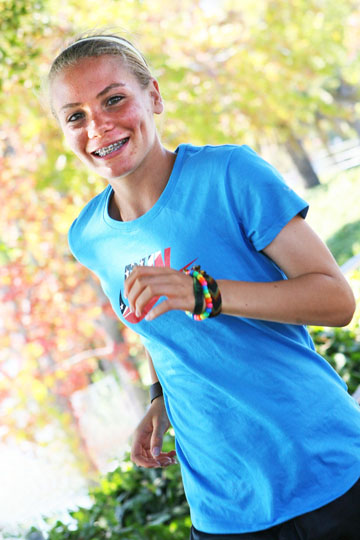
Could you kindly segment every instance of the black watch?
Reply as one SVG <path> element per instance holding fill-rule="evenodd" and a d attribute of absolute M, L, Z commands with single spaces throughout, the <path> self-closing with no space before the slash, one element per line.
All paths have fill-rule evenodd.
<path fill-rule="evenodd" d="M 163 394 L 162 386 L 161 385 L 158 381 L 150 386 L 150 397 L 151 403 L 158 397 L 162 396 Z"/>

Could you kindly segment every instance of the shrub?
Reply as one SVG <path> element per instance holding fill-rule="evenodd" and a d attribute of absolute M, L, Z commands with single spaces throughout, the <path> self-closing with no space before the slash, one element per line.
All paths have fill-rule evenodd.
<path fill-rule="evenodd" d="M 94 502 L 90 508 L 82 508 L 69 512 L 73 522 L 67 525 L 58 520 L 48 532 L 47 540 L 100 540 L 104 539 L 115 540 L 119 539 L 134 540 L 187 540 L 189 536 L 189 530 L 191 525 L 188 506 L 185 497 L 180 472 L 180 467 L 176 465 L 163 470 L 139 468 L 134 465 L 127 456 L 121 466 L 100 480 L 100 485 L 94 488 L 89 492 Z M 27 540 L 31 538 L 31 534 L 39 534 L 38 529 L 32 528 L 27 535 Z M 167 435 L 165 445 L 173 445 L 173 439 Z"/>
<path fill-rule="evenodd" d="M 355 294 L 357 301 L 358 308 L 351 323 L 348 327 L 342 328 L 310 327 L 310 332 L 314 341 L 317 351 L 329 362 L 345 381 L 348 385 L 349 393 L 353 394 L 360 384 L 360 280 L 360 271 L 354 271 L 350 277 L 350 281 Z"/>
<path fill-rule="evenodd" d="M 311 334 L 317 350 L 334 368 L 345 381 L 348 386 L 349 393 L 353 394 L 360 384 L 360 337 L 355 330 L 338 328 L 312 327 Z"/>

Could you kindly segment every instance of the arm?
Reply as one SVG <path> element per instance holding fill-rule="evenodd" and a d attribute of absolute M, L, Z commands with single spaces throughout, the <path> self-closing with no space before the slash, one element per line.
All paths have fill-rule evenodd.
<path fill-rule="evenodd" d="M 329 250 L 302 218 L 297 216 L 291 220 L 271 243 L 264 249 L 264 253 L 283 270 L 289 280 L 267 283 L 253 283 L 218 280 L 223 300 L 223 311 L 228 314 L 287 323 L 335 326 L 343 326 L 349 323 L 356 307 L 352 291 Z"/>
<path fill-rule="evenodd" d="M 164 404 L 163 395 L 153 401 L 149 409 L 135 431 L 131 451 L 131 459 L 137 465 L 149 468 L 158 467 L 164 467 L 176 463 L 175 457 L 176 453 L 174 450 L 166 453 L 161 451 L 163 442 L 163 436 L 170 426 Z M 151 357 L 145 348 L 145 352 L 148 359 L 152 383 L 158 382 L 158 380 Z"/>
<path fill-rule="evenodd" d="M 149 370 L 152 383 L 160 382 L 158 380 L 158 377 L 155 370 L 151 356 L 145 347 L 145 354 L 148 361 Z"/>
<path fill-rule="evenodd" d="M 287 323 L 335 326 L 344 326 L 351 320 L 355 307 L 355 301 L 351 289 L 328 249 L 301 217 L 296 216 L 284 227 L 273 241 L 263 250 L 283 271 L 289 280 L 261 283 L 223 280 L 217 279 L 223 299 L 223 314 Z M 151 320 L 172 309 L 193 311 L 194 301 L 192 278 L 171 268 L 136 267 L 125 283 L 125 293 L 128 297 L 131 309 L 140 314 L 153 297 L 166 296 L 166 300 L 155 306 L 145 318 Z"/>

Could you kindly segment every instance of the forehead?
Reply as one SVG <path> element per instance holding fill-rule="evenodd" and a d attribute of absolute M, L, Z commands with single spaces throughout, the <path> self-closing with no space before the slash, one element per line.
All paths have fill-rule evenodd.
<path fill-rule="evenodd" d="M 50 90 L 53 104 L 55 109 L 59 109 L 65 104 L 73 102 L 83 102 L 95 96 L 109 85 L 117 83 L 127 87 L 140 86 L 135 77 L 124 64 L 120 57 L 107 55 L 99 57 L 80 58 L 74 65 L 66 67 L 59 73 L 55 77 L 52 82 Z"/>

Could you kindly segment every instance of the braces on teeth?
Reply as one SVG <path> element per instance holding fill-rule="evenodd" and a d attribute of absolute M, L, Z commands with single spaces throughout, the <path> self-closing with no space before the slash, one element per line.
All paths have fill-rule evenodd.
<path fill-rule="evenodd" d="M 101 156 L 99 157 L 103 157 L 108 154 L 121 147 L 128 139 L 127 138 L 120 141 L 112 144 L 106 147 L 94 152 L 95 154 Z"/>

